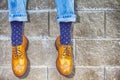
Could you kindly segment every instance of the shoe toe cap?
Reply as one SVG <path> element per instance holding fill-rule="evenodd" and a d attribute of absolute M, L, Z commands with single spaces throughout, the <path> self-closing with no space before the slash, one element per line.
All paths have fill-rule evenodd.
<path fill-rule="evenodd" d="M 23 75 L 24 75 L 24 74 L 26 71 L 26 66 L 24 65 L 17 65 L 12 68 L 15 75 L 19 77 Z"/>
<path fill-rule="evenodd" d="M 57 65 L 58 71 L 62 74 L 66 76 L 70 75 L 72 72 L 73 67 L 72 69 L 73 66 L 70 64 L 66 64 L 68 63 L 60 64 L 58 61 Z"/>

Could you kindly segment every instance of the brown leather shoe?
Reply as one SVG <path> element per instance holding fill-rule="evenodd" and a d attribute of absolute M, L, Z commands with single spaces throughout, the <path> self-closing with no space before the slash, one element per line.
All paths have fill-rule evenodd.
<path fill-rule="evenodd" d="M 60 37 L 57 37 L 56 41 L 55 42 L 56 48 L 58 51 L 58 56 L 56 61 L 56 65 L 58 70 L 62 75 L 69 76 L 72 72 L 73 68 L 73 64 L 72 51 L 72 46 L 70 45 L 61 45 L 60 42 Z"/>
<path fill-rule="evenodd" d="M 24 35 L 23 37 L 23 41 L 21 45 L 17 46 L 12 46 L 12 69 L 15 75 L 19 77 L 24 75 L 27 69 L 28 62 L 26 54 L 27 43 L 27 39 Z"/>

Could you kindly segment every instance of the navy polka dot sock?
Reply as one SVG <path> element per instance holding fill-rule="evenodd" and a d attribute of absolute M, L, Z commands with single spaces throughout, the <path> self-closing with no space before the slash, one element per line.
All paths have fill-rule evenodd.
<path fill-rule="evenodd" d="M 12 21 L 11 23 L 10 21 L 12 33 L 11 36 L 12 44 L 13 46 L 17 46 L 22 44 L 22 30 L 23 22 L 17 21 Z"/>
<path fill-rule="evenodd" d="M 62 45 L 70 45 L 71 43 L 71 26 L 72 22 L 60 22 L 60 41 Z"/>

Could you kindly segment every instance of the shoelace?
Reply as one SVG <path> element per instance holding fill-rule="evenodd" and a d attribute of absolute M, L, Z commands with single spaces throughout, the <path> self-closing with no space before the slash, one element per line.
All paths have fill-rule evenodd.
<path fill-rule="evenodd" d="M 15 56 L 16 57 L 21 57 L 22 53 L 20 49 L 20 47 L 17 47 L 13 48 L 13 53 L 16 53 L 14 54 Z"/>
<path fill-rule="evenodd" d="M 63 56 L 70 56 L 70 48 L 66 46 L 64 47 Z"/>

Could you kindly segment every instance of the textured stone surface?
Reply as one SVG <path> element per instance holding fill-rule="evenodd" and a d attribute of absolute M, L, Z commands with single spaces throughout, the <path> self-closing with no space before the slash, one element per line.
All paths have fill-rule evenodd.
<path fill-rule="evenodd" d="M 30 10 L 35 10 L 36 8 L 36 0 L 27 0 L 27 9 Z"/>
<path fill-rule="evenodd" d="M 29 16 L 29 20 L 26 24 L 25 22 L 25 25 L 24 29 L 25 35 L 34 36 L 47 36 L 48 34 L 48 13 L 41 13 L 37 12 L 39 13 L 32 13 L 28 14 L 31 16 Z"/>
<path fill-rule="evenodd" d="M 0 10 L 4 10 L 8 9 L 8 2 L 7 1 L 9 0 L 0 0 Z"/>
<path fill-rule="evenodd" d="M 107 67 L 106 70 L 106 80 L 120 80 L 120 67 L 118 68 L 113 68 L 115 67 L 110 68 L 112 67 Z"/>
<path fill-rule="evenodd" d="M 88 66 L 108 65 L 115 66 L 116 64 L 116 66 L 118 65 L 119 67 L 120 63 L 120 53 L 119 55 L 120 51 L 120 40 L 118 41 L 112 40 L 114 41 L 104 40 L 76 40 L 76 51 L 75 49 L 76 53 L 75 51 L 76 55 L 76 65 L 81 66 L 81 65 Z"/>
<path fill-rule="evenodd" d="M 77 68 L 76 71 L 75 76 L 75 80 L 104 80 L 104 69 L 102 68 Z"/>
<path fill-rule="evenodd" d="M 3 41 L 5 40 L 0 40 L 0 67 L 2 65 L 11 64 L 11 55 L 12 57 L 11 50 L 11 42 L 9 40 Z"/>
<path fill-rule="evenodd" d="M 56 68 L 49 68 L 48 71 L 48 80 L 104 80 L 104 68 L 87 68 L 83 67 L 85 68 L 77 68 L 75 69 L 75 73 L 73 77 L 70 78 L 62 76 L 63 75 L 60 75 Z"/>
<path fill-rule="evenodd" d="M 48 68 L 48 80 L 60 80 L 60 76 L 58 75 L 60 75 L 58 71 L 54 68 Z"/>
<path fill-rule="evenodd" d="M 9 35 L 10 36 L 11 31 L 8 19 L 8 13 L 0 13 L 0 34 L 3 35 L 7 35 L 8 36 Z"/>
<path fill-rule="evenodd" d="M 55 64 L 57 56 L 57 52 L 54 45 L 54 41 L 52 40 L 29 40 L 29 45 L 28 52 L 27 52 L 29 60 L 30 60 L 30 64 L 33 65 L 45 65 L 50 67 L 51 66 L 55 66 Z"/>
<path fill-rule="evenodd" d="M 50 26 L 50 36 L 53 37 L 53 36 L 56 37 L 60 34 L 59 31 L 59 25 L 56 20 L 57 20 L 56 17 L 56 12 L 52 12 L 48 15 L 50 15 L 50 22 L 49 20 Z"/>
<path fill-rule="evenodd" d="M 120 9 L 120 0 L 105 0 L 105 8 L 109 8 L 116 9 Z"/>
<path fill-rule="evenodd" d="M 56 8 L 55 1 L 56 0 L 49 0 L 49 3 L 48 4 L 51 9 L 55 9 Z"/>
<path fill-rule="evenodd" d="M 75 0 L 75 4 L 78 11 L 80 9 L 91 8 L 95 8 L 93 9 L 98 8 L 104 8 L 104 0 Z"/>
<path fill-rule="evenodd" d="M 107 12 L 106 15 L 106 31 L 107 37 L 118 38 L 120 38 L 120 12 Z"/>
<path fill-rule="evenodd" d="M 58 72 L 56 68 L 48 68 L 48 80 L 74 80 L 74 78 L 69 78 L 62 75 Z"/>
<path fill-rule="evenodd" d="M 104 35 L 104 13 L 102 12 L 92 12 L 94 13 L 88 12 L 78 12 L 78 17 L 80 22 L 77 22 L 74 24 L 73 35 L 75 38 L 78 37 L 87 37 L 94 38 L 103 37 Z"/>
<path fill-rule="evenodd" d="M 48 4 L 48 0 L 36 0 L 36 3 L 37 9 L 48 9 L 49 8 Z"/>
<path fill-rule="evenodd" d="M 47 80 L 47 75 L 46 77 L 47 71 L 47 69 L 43 68 L 37 68 L 33 69 L 35 68 L 31 69 L 30 70 L 26 75 L 26 76 L 19 78 L 14 75 L 11 68 L 1 68 L 0 66 L 0 80 L 42 80 L 40 79 L 45 80 Z"/>

